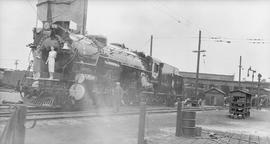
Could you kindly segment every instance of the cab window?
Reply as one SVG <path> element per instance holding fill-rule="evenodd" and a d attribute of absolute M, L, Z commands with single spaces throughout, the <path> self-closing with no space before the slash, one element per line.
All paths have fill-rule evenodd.
<path fill-rule="evenodd" d="M 156 74 L 159 70 L 159 65 L 155 63 L 154 66 L 154 71 Z"/>

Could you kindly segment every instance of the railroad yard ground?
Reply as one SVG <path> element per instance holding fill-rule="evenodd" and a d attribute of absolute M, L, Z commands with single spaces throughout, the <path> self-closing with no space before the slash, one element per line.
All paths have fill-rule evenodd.
<path fill-rule="evenodd" d="M 203 132 L 201 137 L 193 138 L 175 137 L 176 113 L 148 114 L 146 120 L 146 130 L 145 134 L 147 143 L 160 144 L 169 144 L 184 143 L 189 144 L 193 143 L 197 144 L 202 143 L 266 143 L 270 144 L 270 109 L 254 110 L 251 111 L 251 117 L 245 120 L 235 119 L 231 119 L 227 116 L 229 111 L 226 109 L 224 110 L 198 111 L 196 117 L 196 125 L 203 128 Z M 26 129 L 26 136 L 25 143 L 28 144 L 76 144 L 115 144 L 113 143 L 121 144 L 137 144 L 138 126 L 139 115 L 110 115 L 115 113 L 108 108 L 99 110 L 99 116 L 95 117 L 70 119 L 50 120 L 38 121 L 36 126 L 31 129 Z M 208 135 L 211 131 L 217 134 L 218 139 L 211 139 Z M 130 110 L 128 107 L 121 107 L 119 114 L 120 114 Z M 5 122 L 0 122 L 0 132 L 4 130 Z M 30 126 L 32 122 L 27 122 L 26 127 Z M 11 93 L 10 97 L 15 96 L 17 93 Z"/>

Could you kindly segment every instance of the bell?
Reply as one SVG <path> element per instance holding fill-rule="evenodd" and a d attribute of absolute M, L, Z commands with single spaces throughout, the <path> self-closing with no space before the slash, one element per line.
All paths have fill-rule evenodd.
<path fill-rule="evenodd" d="M 63 49 L 69 49 L 68 45 L 66 44 L 68 43 L 64 43 Z"/>

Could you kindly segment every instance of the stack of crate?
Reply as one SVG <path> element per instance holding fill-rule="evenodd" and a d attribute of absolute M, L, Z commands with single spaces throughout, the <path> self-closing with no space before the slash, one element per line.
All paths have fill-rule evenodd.
<path fill-rule="evenodd" d="M 231 94 L 231 99 L 229 112 L 231 117 L 234 118 L 245 118 L 250 117 L 251 101 L 251 94 L 245 91 L 241 90 L 237 90 L 230 92 Z"/>

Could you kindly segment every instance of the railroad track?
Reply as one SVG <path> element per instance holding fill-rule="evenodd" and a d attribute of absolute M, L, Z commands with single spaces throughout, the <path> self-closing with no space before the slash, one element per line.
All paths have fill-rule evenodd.
<path fill-rule="evenodd" d="M 110 109 L 102 110 L 104 109 L 98 110 L 94 109 L 89 111 L 69 111 L 41 110 L 29 110 L 27 113 L 27 120 L 44 120 L 63 119 L 74 118 L 93 117 L 110 116 L 114 116 L 129 115 L 135 115 L 139 114 L 139 108 L 137 107 L 132 108 L 134 109 L 130 109 L 128 110 L 123 108 L 120 112 L 116 113 L 112 112 L 112 110 Z M 149 107 L 151 108 L 147 108 L 147 113 L 150 114 L 173 113 L 177 112 L 176 108 L 153 108 Z M 207 107 L 203 108 L 184 108 L 184 110 L 195 111 L 201 111 L 214 110 L 218 109 L 216 107 Z M 0 112 L 0 118 L 3 118 L 0 121 L 7 121 L 11 115 L 11 112 Z M 222 108 L 218 108 L 219 109 L 221 109 Z"/>

